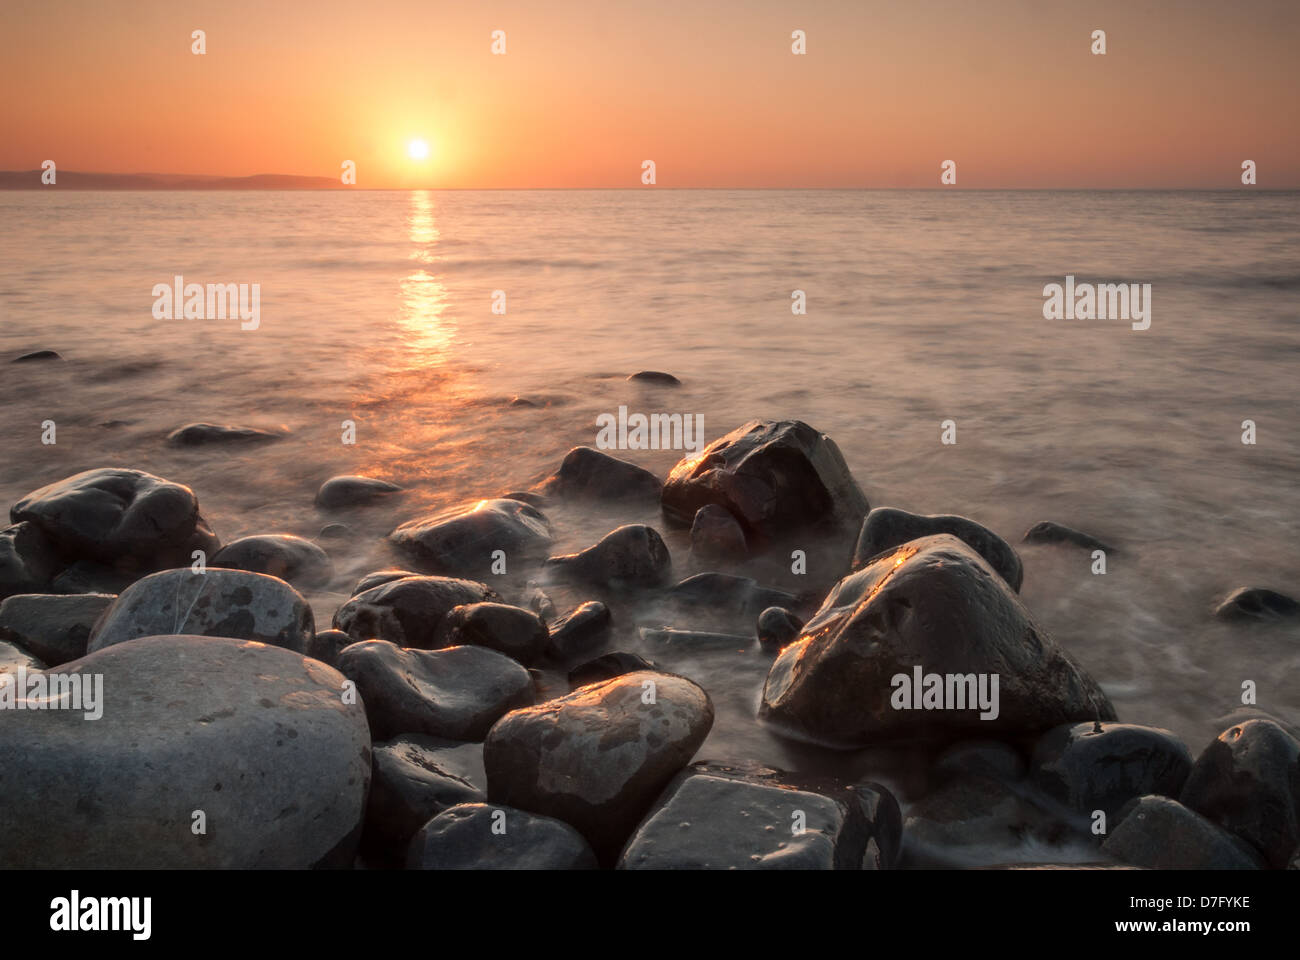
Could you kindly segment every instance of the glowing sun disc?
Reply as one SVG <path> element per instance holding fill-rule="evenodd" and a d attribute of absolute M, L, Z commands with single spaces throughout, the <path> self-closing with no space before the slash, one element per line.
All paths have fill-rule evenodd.
<path fill-rule="evenodd" d="M 408 153 L 411 159 L 422 160 L 427 158 L 429 154 L 429 147 L 426 141 L 419 139 L 414 139 L 408 143 Z"/>

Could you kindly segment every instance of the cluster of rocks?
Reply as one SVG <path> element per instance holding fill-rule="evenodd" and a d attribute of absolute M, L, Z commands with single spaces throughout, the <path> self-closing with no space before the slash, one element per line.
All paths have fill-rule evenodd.
<path fill-rule="evenodd" d="M 1100 685 L 1040 627 L 1019 596 L 1025 567 L 1013 546 L 970 518 L 871 507 L 832 440 L 801 421 L 751 421 L 680 462 L 663 482 L 638 466 L 580 447 L 534 489 L 406 521 L 387 538 L 403 565 L 364 575 L 322 630 L 301 591 L 334 582 L 336 569 L 318 543 L 279 533 L 219 544 L 189 488 L 136 470 L 95 469 L 39 489 L 16 503 L 0 540 L 0 673 L 10 677 L 103 676 L 102 719 L 37 704 L 0 712 L 0 820 L 0 866 L 370 866 L 424 869 L 886 869 L 901 865 L 985 865 L 1009 848 L 1034 840 L 1081 862 L 1161 867 L 1284 868 L 1300 848 L 1300 744 L 1284 724 L 1262 716 L 1233 723 L 1197 757 L 1169 731 L 1120 722 Z M 655 659 L 715 649 L 772 657 L 756 718 L 781 739 L 845 751 L 887 750 L 920 762 L 905 809 L 879 776 L 813 774 L 754 765 L 743 758 L 696 761 L 716 717 L 713 699 L 697 682 L 611 643 L 638 622 L 641 641 Z M 653 525 L 626 523 L 579 552 L 558 555 L 548 503 L 654 503 L 667 523 L 689 533 L 691 563 L 706 570 L 680 579 L 667 540 Z M 965 680 L 996 678 L 995 704 L 899 699 L 897 678 L 921 674 Z M 812 587 L 794 592 L 731 571 L 792 549 L 805 553 Z M 334 477 L 318 490 L 316 505 L 332 510 L 394 496 L 401 488 L 369 477 Z M 1039 523 L 1024 538 L 1031 543 L 1101 544 L 1068 528 Z M 585 597 L 561 615 L 539 582 Z M 1287 614 L 1279 601 L 1255 596 L 1235 606 Z"/>

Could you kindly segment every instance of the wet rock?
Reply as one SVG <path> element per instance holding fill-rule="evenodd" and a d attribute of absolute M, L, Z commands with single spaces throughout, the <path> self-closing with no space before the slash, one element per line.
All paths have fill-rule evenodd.
<path fill-rule="evenodd" d="M 655 475 L 632 463 L 610 456 L 591 447 L 579 446 L 569 451 L 555 474 L 537 486 L 537 491 L 544 496 L 578 500 L 621 500 L 634 499 L 657 501 L 661 490 L 661 483 Z"/>
<path fill-rule="evenodd" d="M 562 821 L 512 808 L 470 802 L 446 810 L 428 822 L 411 841 L 407 862 L 408 869 L 448 870 L 569 870 L 594 869 L 598 866 L 594 853 L 578 831 Z"/>
<path fill-rule="evenodd" d="M 47 586 L 59 566 L 54 548 L 35 524 L 28 522 L 12 524 L 0 531 L 0 599 L 17 594 L 39 592 Z"/>
<path fill-rule="evenodd" d="M 551 624 L 547 649 L 548 657 L 561 662 L 568 661 L 592 651 L 605 643 L 609 635 L 612 617 L 608 607 L 600 601 L 588 601 L 581 604 L 563 617 Z"/>
<path fill-rule="evenodd" d="M 514 407 L 536 408 L 540 405 L 538 403 L 530 399 L 518 396 L 514 396 L 509 403 L 509 406 Z"/>
<path fill-rule="evenodd" d="M 337 522 L 334 522 L 323 525 L 317 535 L 317 540 L 332 541 L 345 541 L 353 538 L 353 532 L 351 528 L 345 524 Z"/>
<path fill-rule="evenodd" d="M 423 576 L 417 572 L 393 568 L 389 568 L 367 574 L 361 578 L 353 589 L 350 595 L 354 597 L 375 587 L 383 585 L 399 579 Z"/>
<path fill-rule="evenodd" d="M 697 510 L 692 523 L 690 535 L 692 556 L 705 563 L 720 562 L 743 562 L 748 556 L 748 550 L 743 529 L 733 515 L 723 507 L 716 504 L 707 504 Z"/>
<path fill-rule="evenodd" d="M 660 534 L 648 525 L 630 524 L 619 527 L 605 536 L 596 544 L 576 554 L 549 557 L 546 562 L 547 567 L 573 579 L 612 588 L 664 586 L 671 574 L 671 555 Z"/>
<path fill-rule="evenodd" d="M 671 386 L 678 386 L 682 383 L 678 378 L 665 372 L 645 370 L 634 373 L 626 378 L 629 381 L 636 381 Z"/>
<path fill-rule="evenodd" d="M 139 578 L 138 573 L 126 572 L 110 566 L 92 561 L 76 561 L 61 571 L 50 582 L 46 592 L 60 594 L 85 594 L 98 593 L 114 595 L 122 592 Z"/>
<path fill-rule="evenodd" d="M 664 514 L 682 524 L 690 524 L 699 508 L 712 503 L 727 509 L 740 522 L 750 546 L 762 548 L 775 541 L 818 536 L 845 538 L 856 534 L 870 506 L 833 441 L 801 421 L 766 421 L 753 420 L 712 443 L 701 453 L 685 458 L 672 469 L 661 494 Z"/>
<path fill-rule="evenodd" d="M 0 860 L 5 868 L 296 868 L 352 864 L 371 774 L 370 739 L 362 709 L 344 703 L 343 677 L 323 664 L 282 649 L 227 638 L 160 635 L 115 645 L 60 668 L 60 672 L 102 676 L 103 715 L 91 722 L 78 710 L 0 711 Z M 191 829 L 196 808 L 205 812 L 208 833 L 196 838 Z"/>
<path fill-rule="evenodd" d="M 913 739 L 944 741 L 968 737 L 1010 738 L 1041 733 L 1066 722 L 1115 719 L 1114 711 L 1101 689 L 1035 622 L 1018 597 L 972 548 L 951 535 L 940 534 L 914 541 L 840 581 L 794 643 L 774 661 L 766 682 L 759 716 L 787 735 L 843 747 Z M 997 676 L 996 717 L 974 705 L 982 674 L 987 697 Z M 915 682 L 916 670 L 942 678 L 939 698 L 925 696 L 932 684 Z"/>
<path fill-rule="evenodd" d="M 404 862 L 411 839 L 430 819 L 459 804 L 483 802 L 484 794 L 466 780 L 447 769 L 441 761 L 439 746 L 449 742 L 418 735 L 407 735 L 373 746 L 373 773 L 362 840 L 362 854 L 370 861 L 383 866 L 399 866 Z"/>
<path fill-rule="evenodd" d="M 805 622 L 786 608 L 778 606 L 770 606 L 763 610 L 757 618 L 756 631 L 760 646 L 764 651 L 776 653 L 797 639 Z"/>
<path fill-rule="evenodd" d="M 942 783 L 952 779 L 977 775 L 1003 783 L 1014 783 L 1023 779 L 1026 772 L 1026 764 L 1017 750 L 1003 742 L 987 740 L 970 740 L 953 744 L 941 751 L 932 765 L 931 773 L 937 782 Z"/>
<path fill-rule="evenodd" d="M 313 612 L 302 596 L 284 581 L 262 574 L 210 568 L 204 574 L 195 574 L 189 567 L 152 574 L 129 586 L 106 610 L 91 633 L 87 650 L 91 653 L 139 637 L 178 634 L 251 640 L 299 652 L 305 651 L 315 632 Z"/>
<path fill-rule="evenodd" d="M 1221 619 L 1234 621 L 1243 620 L 1263 621 L 1267 622 L 1293 617 L 1300 613 L 1300 603 L 1293 599 L 1280 593 L 1263 588 L 1247 588 L 1243 587 L 1236 590 L 1215 608 L 1214 615 Z"/>
<path fill-rule="evenodd" d="M 357 641 L 353 638 L 340 630 L 330 629 L 317 632 L 307 644 L 305 655 L 321 661 L 331 666 L 336 666 L 338 655 L 342 650 Z"/>
<path fill-rule="evenodd" d="M 1110 823 L 1114 823 L 1120 811 L 1130 800 L 1147 795 L 1178 796 L 1192 767 L 1192 759 L 1187 747 L 1168 730 L 1132 724 L 1114 723 L 1064 724 L 1048 732 L 1037 742 L 1031 761 L 1034 783 L 1047 794 L 1078 813 L 1087 816 L 1099 809 L 1104 811 Z"/>
<path fill-rule="evenodd" d="M 55 351 L 47 349 L 33 351 L 11 359 L 10 363 L 17 363 L 43 361 L 50 360 L 63 360 L 62 356 Z"/>
<path fill-rule="evenodd" d="M 0 674 L 15 673 L 21 668 L 30 672 L 44 670 L 47 666 L 29 652 L 14 644 L 7 641 L 0 640 Z"/>
<path fill-rule="evenodd" d="M 882 869 L 892 864 L 892 854 L 896 854 L 901 826 L 897 803 L 882 786 L 870 785 L 860 795 L 837 785 L 760 768 L 732 768 L 708 764 L 695 764 L 675 777 L 630 839 L 617 865 L 623 869 Z"/>
<path fill-rule="evenodd" d="M 567 678 L 572 689 L 607 680 L 629 673 L 645 670 L 654 671 L 659 669 L 655 663 L 637 655 L 623 651 L 615 651 L 600 656 L 586 662 L 569 671 Z"/>
<path fill-rule="evenodd" d="M 338 656 L 338 670 L 356 683 L 374 738 L 387 740 L 404 733 L 419 733 L 460 741 L 482 740 L 493 723 L 506 712 L 533 702 L 533 686 L 527 670 L 509 657 L 483 647 L 462 646 L 430 651 L 402 648 L 382 640 L 372 640 L 347 646 Z"/>
<path fill-rule="evenodd" d="M 36 656 L 47 665 L 52 667 L 86 656 L 91 628 L 116 597 L 104 594 L 65 595 L 28 594 L 12 596 L 0 603 L 0 639 L 14 643 Z"/>
<path fill-rule="evenodd" d="M 1250 720 L 1224 731 L 1198 758 L 1179 797 L 1183 805 L 1233 833 L 1260 852 L 1271 868 L 1283 869 L 1300 840 L 1300 743 L 1277 724 L 1266 720 Z"/>
<path fill-rule="evenodd" d="M 894 549 L 912 540 L 935 534 L 946 533 L 957 537 L 977 552 L 1014 590 L 1019 591 L 1023 577 L 1022 564 L 1014 549 L 1004 540 L 985 527 L 967 518 L 953 515 L 920 515 L 893 508 L 878 507 L 870 511 L 863 523 L 854 552 L 851 569 L 859 570 L 880 554 Z"/>
<path fill-rule="evenodd" d="M 518 500 L 497 499 L 481 501 L 469 511 L 449 511 L 401 524 L 390 536 L 391 542 L 422 568 L 431 572 L 451 576 L 488 576 L 492 571 L 495 551 L 503 551 L 509 564 L 516 565 L 542 555 L 551 542 L 549 525 L 543 514 L 535 508 Z"/>
<path fill-rule="evenodd" d="M 786 592 L 762 587 L 754 579 L 707 571 L 685 579 L 674 585 L 665 595 L 666 602 L 676 612 L 691 618 L 694 624 L 710 626 L 724 626 L 739 621 L 754 621 L 764 609 L 775 606 L 793 608 L 799 604 L 798 598 Z"/>
<path fill-rule="evenodd" d="M 1260 869 L 1263 865 L 1257 854 L 1239 839 L 1175 800 L 1154 794 L 1134 801 L 1122 812 L 1122 818 L 1102 844 L 1103 852 L 1121 862 L 1151 869 Z"/>
<path fill-rule="evenodd" d="M 303 538 L 290 535 L 257 535 L 238 539 L 225 545 L 209 562 L 212 567 L 238 569 L 277 577 L 300 589 L 305 589 L 325 586 L 333 577 L 333 565 L 325 551 L 315 544 Z"/>
<path fill-rule="evenodd" d="M 968 866 L 988 862 L 1031 838 L 1041 843 L 1048 843 L 1059 836 L 1061 829 L 1050 817 L 1026 801 L 1008 784 L 975 773 L 947 781 L 912 806 L 905 820 L 903 832 L 907 862 L 914 866 Z"/>
<path fill-rule="evenodd" d="M 438 633 L 444 617 L 457 606 L 499 599 L 486 585 L 473 581 L 444 577 L 408 576 L 394 579 L 354 595 L 335 611 L 332 625 L 357 640 L 382 639 L 401 647 L 432 649 L 438 646 Z"/>
<path fill-rule="evenodd" d="M 1038 544 L 1070 544 L 1090 550 L 1102 550 L 1108 553 L 1115 552 L 1114 548 L 1090 535 L 1051 521 L 1042 521 L 1031 527 L 1023 537 L 1023 542 Z"/>
<path fill-rule="evenodd" d="M 372 503 L 387 498 L 403 489 L 398 485 L 380 479 L 355 475 L 343 475 L 331 478 L 323 483 L 319 489 L 315 499 L 315 505 L 324 509 L 335 509 Z"/>
<path fill-rule="evenodd" d="M 546 649 L 549 638 L 547 627 L 541 617 L 529 610 L 502 603 L 483 602 L 457 606 L 447 613 L 440 625 L 437 646 L 441 647 L 468 644 L 486 647 L 504 654 L 526 665 L 538 659 Z"/>
<path fill-rule="evenodd" d="M 67 560 L 92 560 L 124 570 L 141 573 L 191 563 L 193 550 L 201 549 L 210 557 L 221 545 L 199 513 L 197 499 L 189 488 L 137 470 L 110 468 L 89 470 L 43 487 L 27 495 L 10 510 L 13 522 L 28 521 L 36 525 Z"/>
<path fill-rule="evenodd" d="M 168 443 L 175 446 L 195 446 L 219 444 L 237 444 L 260 443 L 279 440 L 288 435 L 288 431 L 284 429 L 273 431 L 256 428 L 200 422 L 186 425 L 171 432 L 166 438 Z"/>
<path fill-rule="evenodd" d="M 489 731 L 483 752 L 491 801 L 558 818 L 578 828 L 605 863 L 613 862 L 628 835 L 672 777 L 689 762 L 713 724 L 714 710 L 706 692 L 686 678 L 655 672 L 636 672 L 584 687 L 565 696 L 507 714 Z"/>
<path fill-rule="evenodd" d="M 643 642 L 656 647 L 684 652 L 703 650 L 728 650 L 743 651 L 753 647 L 754 638 L 749 636 L 669 628 L 640 628 L 639 634 Z"/>
<path fill-rule="evenodd" d="M 1252 719 L 1268 720 L 1274 722 L 1295 739 L 1300 740 L 1300 725 L 1253 706 L 1241 706 L 1209 720 L 1203 728 L 1205 732 L 1201 742 L 1215 740 L 1221 732 Z"/>

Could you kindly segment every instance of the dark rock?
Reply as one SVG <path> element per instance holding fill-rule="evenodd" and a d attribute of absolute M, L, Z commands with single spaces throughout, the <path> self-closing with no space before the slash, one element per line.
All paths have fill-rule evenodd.
<path fill-rule="evenodd" d="M 785 734 L 843 747 L 910 739 L 951 740 L 966 737 L 1013 737 L 1036 734 L 1069 721 L 1114 720 L 1114 710 L 1100 688 L 1035 622 L 1018 597 L 973 549 L 953 536 L 942 534 L 916 540 L 839 582 L 796 641 L 775 660 L 766 681 L 760 716 Z M 925 704 L 914 683 L 915 667 L 924 673 L 968 678 L 966 683 L 943 683 L 954 696 L 947 709 L 914 709 Z M 977 693 L 972 684 L 984 675 L 990 695 L 994 676 L 998 677 L 997 716 L 984 719 L 978 706 L 961 706 L 955 694 L 968 701 Z M 902 694 L 911 693 L 911 709 Z"/>
<path fill-rule="evenodd" d="M 860 569 L 886 551 L 891 551 L 909 541 L 934 534 L 946 533 L 957 537 L 977 552 L 1014 590 L 1019 591 L 1023 576 L 1022 564 L 1014 549 L 1004 540 L 985 527 L 967 518 L 953 515 L 920 515 L 893 508 L 879 507 L 870 511 L 863 523 L 854 552 L 852 570 Z"/>
<path fill-rule="evenodd" d="M 766 652 L 778 652 L 797 639 L 805 622 L 785 608 L 778 606 L 769 606 L 758 615 L 756 630 L 760 646 Z"/>
<path fill-rule="evenodd" d="M 300 537 L 289 535 L 256 535 L 238 539 L 225 545 L 209 562 L 212 567 L 238 569 L 277 577 L 300 589 L 325 586 L 333 577 L 333 565 L 325 551 L 315 544 Z"/>
<path fill-rule="evenodd" d="M 332 666 L 336 666 L 338 654 L 346 647 L 357 641 L 346 633 L 335 629 L 330 629 L 316 633 L 307 645 L 305 655 L 318 660 Z"/>
<path fill-rule="evenodd" d="M 439 629 L 437 646 L 441 647 L 468 644 L 486 647 L 507 655 L 525 665 L 530 664 L 540 657 L 547 647 L 549 636 L 546 624 L 537 614 L 522 608 L 502 603 L 482 602 L 457 606 L 446 614 Z"/>
<path fill-rule="evenodd" d="M 1102 844 L 1102 851 L 1117 860 L 1145 868 L 1162 870 L 1175 869 L 1259 869 L 1264 865 L 1256 853 L 1239 839 L 1175 800 L 1155 795 L 1134 800 L 1122 813 L 1122 818 Z"/>
<path fill-rule="evenodd" d="M 398 527 L 389 537 L 392 542 L 423 569 L 450 576 L 488 576 L 492 571 L 495 551 L 502 551 L 509 563 L 517 565 L 541 556 L 551 541 L 549 525 L 543 514 L 535 508 L 518 500 L 497 499 L 481 501 L 471 510 L 454 510 L 407 522 Z"/>
<path fill-rule="evenodd" d="M 1109 553 L 1116 551 L 1111 546 L 1087 534 L 1051 521 L 1042 521 L 1031 527 L 1023 537 L 1023 542 L 1041 544 L 1069 544 L 1092 550 L 1099 549 Z"/>
<path fill-rule="evenodd" d="M 298 652 L 305 651 L 315 632 L 313 612 L 302 596 L 284 581 L 262 574 L 211 568 L 201 575 L 185 568 L 155 573 L 129 586 L 111 605 L 92 630 L 88 646 L 90 653 L 136 638 L 180 633 L 251 640 Z"/>
<path fill-rule="evenodd" d="M 632 463 L 610 456 L 591 447 L 579 446 L 570 450 L 563 460 L 557 472 L 537 487 L 537 492 L 545 496 L 579 500 L 613 500 L 636 499 L 657 501 L 661 490 L 661 482 L 654 474 Z"/>
<path fill-rule="evenodd" d="M 454 740 L 481 740 L 495 721 L 509 710 L 533 703 L 533 682 L 524 668 L 509 657 L 483 647 L 463 646 L 431 651 L 405 649 L 381 640 L 372 640 L 347 646 L 338 656 L 338 670 L 356 683 L 374 738 L 389 739 L 403 733 L 421 733 Z"/>
<path fill-rule="evenodd" d="M 904 824 L 903 835 L 908 863 L 914 866 L 969 866 L 987 862 L 1030 838 L 1046 844 L 1056 837 L 1060 829 L 1049 816 L 1021 798 L 1017 791 L 1004 782 L 976 774 L 971 774 L 946 782 L 911 806 Z"/>
<path fill-rule="evenodd" d="M 1014 783 L 1022 780 L 1026 772 L 1026 765 L 1018 751 L 1003 742 L 986 740 L 970 740 L 953 744 L 941 751 L 932 765 L 931 774 L 941 784 L 951 779 L 977 775 L 1004 783 Z"/>
<path fill-rule="evenodd" d="M 550 504 L 550 500 L 546 497 L 536 493 L 523 491 L 511 491 L 501 495 L 498 499 L 517 500 L 534 507 L 540 510 L 546 508 Z"/>
<path fill-rule="evenodd" d="M 1123 723 L 1084 723 L 1063 725 L 1049 731 L 1037 742 L 1031 761 L 1034 782 L 1042 790 L 1077 813 L 1087 816 L 1099 809 L 1104 811 L 1109 822 L 1114 823 L 1120 811 L 1130 800 L 1149 795 L 1177 797 L 1191 769 L 1192 759 L 1187 747 L 1171 732 L 1163 729 Z"/>
<path fill-rule="evenodd" d="M 39 592 L 46 588 L 58 568 L 58 560 L 53 546 L 34 523 L 24 522 L 11 525 L 0 531 L 0 599 L 17 594 Z"/>
<path fill-rule="evenodd" d="M 423 576 L 417 572 L 392 568 L 366 574 L 358 582 L 350 595 L 354 597 L 371 589 L 400 579 Z"/>
<path fill-rule="evenodd" d="M 474 803 L 456 806 L 441 813 L 426 824 L 411 842 L 407 862 L 407 869 L 451 870 L 515 869 L 541 871 L 595 869 L 597 865 L 595 855 L 580 833 L 562 821 L 512 808 Z"/>
<path fill-rule="evenodd" d="M 319 489 L 315 499 L 315 505 L 324 509 L 334 509 L 371 503 L 388 497 L 402 490 L 400 486 L 380 479 L 354 475 L 335 476 L 324 482 Z"/>
<path fill-rule="evenodd" d="M 166 438 L 168 443 L 175 446 L 195 446 L 215 444 L 228 444 L 259 443 L 280 440 L 289 434 L 287 430 L 272 431 L 255 428 L 199 422 L 186 425 L 171 432 Z"/>
<path fill-rule="evenodd" d="M 1274 621 L 1300 614 L 1300 603 L 1293 599 L 1275 591 L 1262 588 L 1243 588 L 1236 590 L 1218 605 L 1213 613 L 1217 618 L 1228 620 L 1241 620 Z"/>
<path fill-rule="evenodd" d="M 583 687 L 565 696 L 507 714 L 493 726 L 485 741 L 484 758 L 491 801 L 555 817 L 576 827 L 586 837 L 604 863 L 612 863 L 629 834 L 673 776 L 688 763 L 713 724 L 714 709 L 705 691 L 684 677 L 642 671 Z"/>
<path fill-rule="evenodd" d="M 11 359 L 10 363 L 17 363 L 50 360 L 63 360 L 62 356 L 55 351 L 46 349 L 30 352 Z"/>
<path fill-rule="evenodd" d="M 509 406 L 514 407 L 520 407 L 535 408 L 539 406 L 535 401 L 519 396 L 514 396 L 509 403 Z"/>
<path fill-rule="evenodd" d="M 615 651 L 600 656 L 586 662 L 569 671 L 567 678 L 572 689 L 607 680 L 629 673 L 646 670 L 653 671 L 660 669 L 655 663 L 637 655 L 622 651 Z"/>
<path fill-rule="evenodd" d="M 695 622 L 706 621 L 709 626 L 721 626 L 738 621 L 753 621 L 764 609 L 775 606 L 791 608 L 799 604 L 798 598 L 783 591 L 761 587 L 754 579 L 713 572 L 706 572 L 689 577 L 675 584 L 665 595 L 665 600 L 675 611 L 687 615 Z"/>
<path fill-rule="evenodd" d="M 685 458 L 673 468 L 662 490 L 664 514 L 682 524 L 691 523 L 698 509 L 710 503 L 725 507 L 739 522 L 752 549 L 795 537 L 826 536 L 838 539 L 856 535 L 870 504 L 850 473 L 838 448 L 831 439 L 801 421 L 753 421 L 748 423 L 708 445 L 702 453 Z"/>
<path fill-rule="evenodd" d="M 317 540 L 338 541 L 349 540 L 353 535 L 351 528 L 346 524 L 338 522 L 333 522 L 323 525 L 317 535 Z"/>
<path fill-rule="evenodd" d="M 116 598 L 105 594 L 65 595 L 28 594 L 12 596 L 0 603 L 0 639 L 15 643 L 52 667 L 86 656 L 90 633 L 97 620 Z"/>
<path fill-rule="evenodd" d="M 7 641 L 0 640 L 0 674 L 15 673 L 21 668 L 31 672 L 44 670 L 46 665 L 27 651 L 16 645 Z"/>
<path fill-rule="evenodd" d="M 630 524 L 619 527 L 604 537 L 596 544 L 576 554 L 549 557 L 545 565 L 573 579 L 613 588 L 663 586 L 671 575 L 671 555 L 661 536 L 651 527 L 639 524 Z"/>
<path fill-rule="evenodd" d="M 371 775 L 370 737 L 361 707 L 344 703 L 344 678 L 326 665 L 283 649 L 220 637 L 156 636 L 115 645 L 61 667 L 59 672 L 102 677 L 101 717 L 88 723 L 82 710 L 0 711 L 0 848 L 0 866 L 7 868 L 76 869 L 189 868 L 295 868 L 350 865 L 354 859 Z M 207 833 L 194 835 L 195 811 L 202 810 Z"/>
<path fill-rule="evenodd" d="M 92 561 L 81 560 L 75 562 L 61 571 L 50 581 L 47 591 L 51 593 L 71 595 L 97 593 L 114 595 L 119 594 L 141 577 L 139 573 L 120 570 L 114 567 Z"/>
<path fill-rule="evenodd" d="M 890 867 L 898 848 L 901 825 L 897 801 L 880 785 L 864 785 L 859 792 L 833 784 L 759 768 L 738 769 L 698 763 L 677 775 L 633 834 L 619 861 L 620 869 L 880 869 Z"/>
<path fill-rule="evenodd" d="M 743 651 L 753 647 L 754 637 L 748 636 L 669 628 L 640 628 L 639 634 L 643 642 L 659 647 L 685 652 L 710 649 Z"/>
<path fill-rule="evenodd" d="M 355 595 L 338 608 L 333 617 L 333 626 L 359 641 L 374 639 L 386 640 L 400 647 L 432 649 L 438 646 L 438 634 L 443 618 L 456 606 L 500 599 L 486 585 L 473 581 L 442 577 L 408 576 L 394 579 Z"/>
<path fill-rule="evenodd" d="M 69 560 L 87 559 L 139 573 L 192 563 L 192 551 L 199 549 L 210 557 L 221 545 L 199 513 L 197 499 L 189 488 L 140 471 L 126 469 L 105 468 L 86 471 L 41 488 L 27 495 L 10 510 L 13 522 L 29 521 L 35 524 L 60 553 Z"/>
<path fill-rule="evenodd" d="M 1267 720 L 1251 720 L 1224 731 L 1196 760 L 1179 799 L 1186 807 L 1218 824 L 1254 847 L 1274 869 L 1283 869 L 1300 840 L 1300 743 L 1277 724 Z"/>
<path fill-rule="evenodd" d="M 551 624 L 546 655 L 555 660 L 565 662 L 588 653 L 605 643 L 608 637 L 612 618 L 608 607 L 600 601 L 588 601 L 581 604 L 563 617 Z"/>
<path fill-rule="evenodd" d="M 1241 706 L 1209 720 L 1203 728 L 1205 733 L 1201 740 L 1214 740 L 1223 731 L 1253 719 L 1268 720 L 1274 722 L 1294 738 L 1300 741 L 1300 725 L 1253 706 Z"/>
<path fill-rule="evenodd" d="M 697 510 L 692 523 L 690 535 L 692 555 L 702 562 L 742 562 L 749 556 L 743 528 L 733 515 L 722 506 L 715 504 L 707 504 Z"/>
<path fill-rule="evenodd" d="M 627 381 L 637 381 L 672 386 L 677 386 L 681 384 L 680 380 L 674 376 L 665 372 L 644 370 L 637 372 L 627 377 Z"/>
<path fill-rule="evenodd" d="M 439 746 L 447 742 L 418 735 L 407 735 L 382 743 L 375 743 L 373 750 L 373 773 L 362 840 L 362 852 L 367 859 L 384 866 L 399 866 L 404 862 L 411 839 L 430 819 L 461 803 L 479 803 L 485 799 L 483 793 L 466 780 L 450 771 L 441 763 Z"/>

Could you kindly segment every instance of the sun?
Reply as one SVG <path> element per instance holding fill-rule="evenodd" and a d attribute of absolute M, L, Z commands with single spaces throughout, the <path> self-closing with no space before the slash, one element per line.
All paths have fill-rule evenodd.
<path fill-rule="evenodd" d="M 428 158 L 429 154 L 429 145 L 424 139 L 413 139 L 408 143 L 407 150 L 409 157 L 414 160 L 423 160 Z"/>

